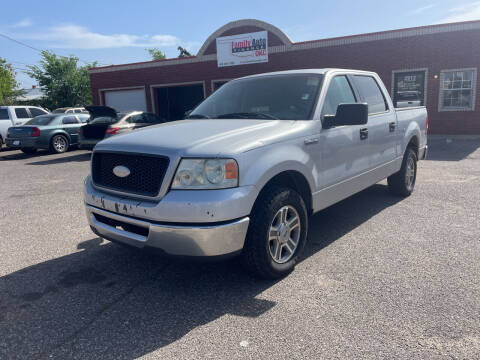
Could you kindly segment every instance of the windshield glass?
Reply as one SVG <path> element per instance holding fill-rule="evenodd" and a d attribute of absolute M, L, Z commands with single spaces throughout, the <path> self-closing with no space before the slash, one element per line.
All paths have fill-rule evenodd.
<path fill-rule="evenodd" d="M 311 119 L 313 110 L 323 77 L 321 74 L 288 74 L 284 75 L 275 75 L 235 80 L 224 85 L 204 101 L 189 114 L 188 118 L 241 118 L 264 119 L 299 120 Z"/>
<path fill-rule="evenodd" d="M 43 126 L 51 124 L 56 117 L 57 116 L 46 115 L 42 115 L 34 118 L 25 123 L 25 125 L 32 125 Z"/>

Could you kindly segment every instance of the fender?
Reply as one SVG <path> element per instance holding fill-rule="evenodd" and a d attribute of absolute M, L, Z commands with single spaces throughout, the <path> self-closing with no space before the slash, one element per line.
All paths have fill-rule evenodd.
<path fill-rule="evenodd" d="M 65 131 L 61 129 L 56 129 L 51 133 L 48 140 L 49 145 L 52 139 L 55 135 L 64 135 L 68 140 L 71 145 L 72 143 L 72 141 L 70 135 Z"/>
<path fill-rule="evenodd" d="M 420 148 L 421 144 L 420 145 L 421 138 L 421 132 L 418 123 L 415 121 L 411 121 L 408 126 L 406 130 L 405 135 L 403 138 L 402 145 L 402 157 L 406 150 L 407 146 L 412 139 L 412 138 L 416 137 L 417 139 L 417 143 Z"/>
<path fill-rule="evenodd" d="M 313 193 L 317 183 L 318 172 L 314 166 L 308 167 L 308 164 L 312 165 L 314 163 L 309 154 L 305 152 L 302 148 L 294 144 L 297 140 L 295 139 L 279 147 L 277 143 L 265 147 L 261 147 L 251 151 L 242 154 L 239 159 L 244 164 L 249 164 L 240 175 L 241 186 L 251 185 L 255 185 L 259 191 L 265 186 L 265 184 L 275 176 L 285 171 L 296 171 L 305 177 L 309 185 L 311 193 Z"/>

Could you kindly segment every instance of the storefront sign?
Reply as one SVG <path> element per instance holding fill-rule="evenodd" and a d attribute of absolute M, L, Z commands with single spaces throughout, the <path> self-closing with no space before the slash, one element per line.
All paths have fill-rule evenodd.
<path fill-rule="evenodd" d="M 268 62 L 268 38 L 267 31 L 258 32 L 222 37 L 216 39 L 218 67 L 241 65 L 246 64 Z"/>
<path fill-rule="evenodd" d="M 425 106 L 425 71 L 416 71 L 394 72 L 394 78 L 393 99 L 395 107 Z"/>

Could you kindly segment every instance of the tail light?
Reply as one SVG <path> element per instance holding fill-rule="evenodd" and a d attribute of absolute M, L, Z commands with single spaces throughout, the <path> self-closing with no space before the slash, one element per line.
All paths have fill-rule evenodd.
<path fill-rule="evenodd" d="M 107 128 L 105 133 L 108 134 L 116 134 L 117 132 L 120 128 L 116 127 L 118 128 Z"/>
<path fill-rule="evenodd" d="M 80 136 L 81 132 L 81 128 L 79 128 L 78 133 Z"/>
<path fill-rule="evenodd" d="M 428 114 L 426 117 L 426 127 L 425 134 L 428 134 L 429 126 Z"/>
<path fill-rule="evenodd" d="M 39 137 L 40 135 L 40 129 L 38 127 L 34 127 L 32 130 L 31 135 L 31 137 Z"/>

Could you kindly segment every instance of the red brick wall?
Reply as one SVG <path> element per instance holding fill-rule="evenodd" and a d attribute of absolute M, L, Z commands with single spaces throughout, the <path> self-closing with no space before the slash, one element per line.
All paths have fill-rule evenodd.
<path fill-rule="evenodd" d="M 269 63 L 255 64 L 218 68 L 216 61 L 202 62 L 140 69 L 90 74 L 94 103 L 99 103 L 98 89 L 146 85 L 147 99 L 147 108 L 152 109 L 150 90 L 150 85 L 201 81 L 205 81 L 207 95 L 211 94 L 211 80 L 234 78 L 252 74 L 280 70 L 308 68 L 338 67 L 370 70 L 379 73 L 389 92 L 391 88 L 392 70 L 428 68 L 427 91 L 427 100 L 426 105 L 429 112 L 430 132 L 436 134 L 480 134 L 480 94 L 476 95 L 475 111 L 456 111 L 438 112 L 440 70 L 463 68 L 480 68 L 480 30 L 470 30 L 410 37 L 401 39 L 381 40 L 345 45 L 294 51 L 269 55 Z M 436 80 L 433 75 L 439 75 Z M 477 93 L 479 81 L 477 78 Z M 270 45 L 274 45 L 269 38 Z M 250 29 L 256 31 L 262 29 Z"/>

